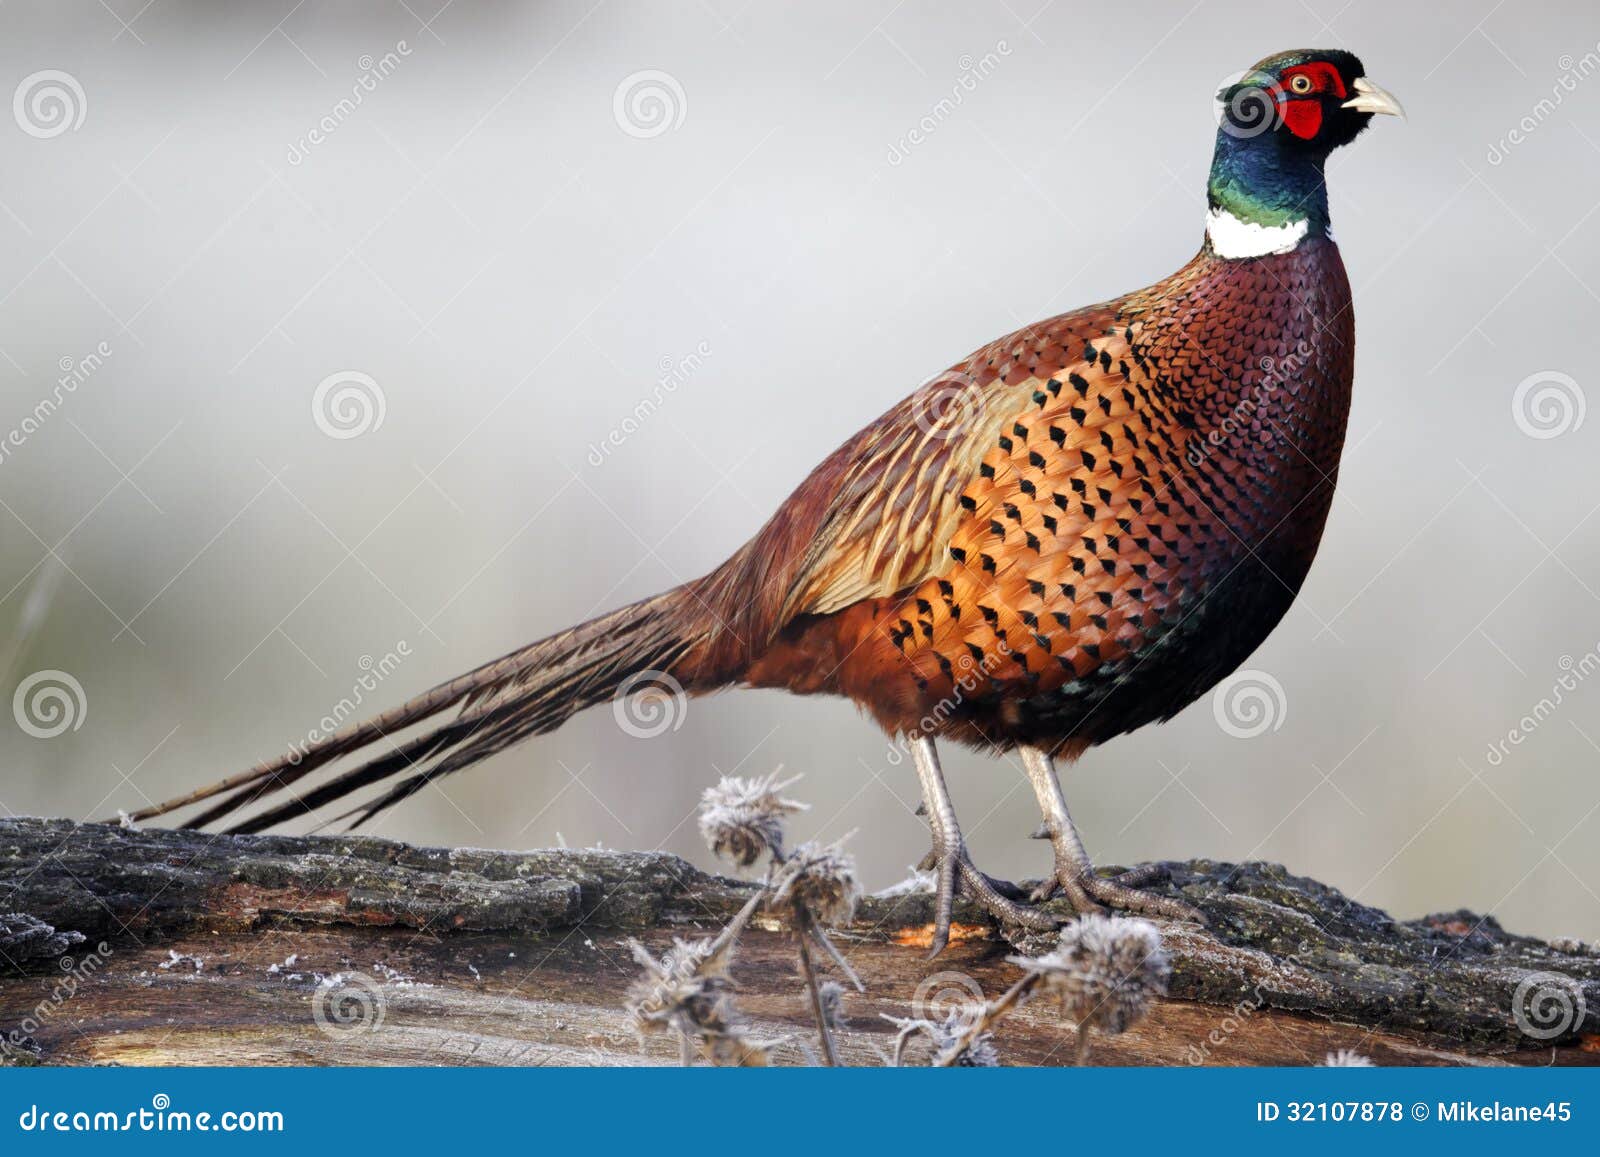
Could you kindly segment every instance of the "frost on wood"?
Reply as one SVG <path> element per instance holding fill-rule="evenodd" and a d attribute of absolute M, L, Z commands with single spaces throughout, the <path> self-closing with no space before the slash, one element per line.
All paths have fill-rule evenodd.
<path fill-rule="evenodd" d="M 706 873 L 669 854 L 560 849 L 519 853 L 418 847 L 365 837 L 242 837 L 29 819 L 0 819 L 0 909 L 110 944 L 111 956 L 34 1036 L 47 1063 L 316 1063 L 427 1064 L 642 1063 L 637 1035 L 624 1010 L 627 988 L 640 974 L 626 943 L 637 938 L 659 961 L 675 939 L 714 935 L 761 887 Z M 1272 864 L 1169 863 L 1161 890 L 1204 910 L 1209 929 L 1158 922 L 1171 969 L 1168 992 L 1130 1032 L 1094 1040 L 1092 1063 L 1318 1063 L 1341 1048 L 1355 1048 L 1379 1065 L 1502 1058 L 1522 1063 L 1596 1063 L 1600 1032 L 1600 957 L 1587 942 L 1550 943 L 1505 932 L 1493 919 L 1462 911 L 1402 921 Z M 916 992 L 930 977 L 959 972 L 993 1000 L 1020 976 L 1007 956 L 1049 954 L 1056 940 L 1008 946 L 976 907 L 957 904 L 961 936 L 940 960 L 922 959 L 935 897 L 911 891 L 859 897 L 853 917 L 829 933 L 868 989 L 849 996 L 842 1023 L 827 1009 L 844 1064 L 875 1064 L 893 1048 L 895 1029 L 882 1015 L 944 1020 L 948 1010 L 919 1007 Z M 783 907 L 753 916 L 732 969 L 740 1007 L 761 1039 L 815 1040 Z M 311 1021 L 317 977 L 367 971 L 389 1008 L 380 1032 L 330 1037 Z M 996 1043 L 1005 1065 L 1070 1061 L 1072 1029 L 1041 997 L 1008 1019 Z M 65 975 L 47 959 L 0 959 L 0 1032 L 24 1022 Z M 673 1033 L 651 1037 L 644 1060 L 675 1063 Z M 392 983 L 372 962 L 382 961 L 416 984 Z"/>
<path fill-rule="evenodd" d="M 84 942 L 84 934 L 74 931 L 63 932 L 40 920 L 21 912 L 0 913 L 0 960 L 19 965 L 32 960 L 58 958 L 75 945 Z"/>

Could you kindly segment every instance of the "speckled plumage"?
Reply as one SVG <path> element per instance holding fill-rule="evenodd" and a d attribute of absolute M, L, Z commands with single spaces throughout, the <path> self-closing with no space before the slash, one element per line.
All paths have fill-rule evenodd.
<path fill-rule="evenodd" d="M 743 549 L 704 577 L 525 647 L 316 743 L 132 816 L 140 820 L 221 795 L 190 826 L 225 818 L 354 753 L 365 760 L 238 824 L 234 830 L 257 831 L 391 779 L 389 788 L 348 813 L 359 823 L 428 785 L 643 683 L 696 694 L 742 685 L 846 696 L 909 742 L 930 814 L 939 897 L 933 945 L 943 945 L 957 882 L 1003 921 L 1050 923 L 971 865 L 938 763 L 934 739 L 1020 751 L 1056 855 L 1056 870 L 1039 895 L 1058 889 L 1082 912 L 1106 903 L 1179 919 L 1198 917 L 1186 904 L 1136 891 L 1149 874 L 1099 878 L 1074 830 L 1051 761 L 1181 710 L 1239 665 L 1284 616 L 1308 572 L 1329 513 L 1349 408 L 1355 343 L 1349 283 L 1329 231 L 1323 160 L 1379 114 L 1401 111 L 1349 53 L 1332 50 L 1272 56 L 1225 90 L 1207 198 L 1207 242 L 1190 262 L 1152 287 L 1042 321 L 989 344 L 918 389 L 822 462 Z"/>
<path fill-rule="evenodd" d="M 1177 273 L 1146 290 L 1036 324 L 981 349 L 898 406 L 848 448 L 848 460 L 874 463 L 872 491 L 849 498 L 856 509 L 918 511 L 928 545 L 887 564 L 878 556 L 903 538 L 877 545 L 856 527 L 877 528 L 884 519 L 852 519 L 818 561 L 822 610 L 830 589 L 894 588 L 825 613 L 800 613 L 737 674 L 753 685 L 849 695 L 892 731 L 928 732 L 976 744 L 1028 743 L 1071 752 L 1178 711 L 1237 666 L 1282 617 L 1306 575 L 1328 513 L 1349 406 L 1354 339 L 1348 282 L 1335 244 L 1319 237 L 1289 253 L 1241 263 L 1219 260 L 1207 248 Z M 916 440 L 973 467 L 943 474 L 928 468 L 933 457 L 902 449 Z M 929 413 L 954 410 L 962 428 L 924 433 Z M 773 526 L 807 520 L 800 512 L 782 511 Z M 740 585 L 713 575 L 710 590 Z M 751 551 L 764 554 L 768 528 Z M 804 488 L 791 503 L 814 501 Z"/>

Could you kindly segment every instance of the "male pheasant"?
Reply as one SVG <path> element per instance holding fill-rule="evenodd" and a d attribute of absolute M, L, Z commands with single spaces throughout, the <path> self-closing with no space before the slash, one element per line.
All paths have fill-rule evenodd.
<path fill-rule="evenodd" d="M 206 825 L 288 787 L 339 758 L 361 751 L 368 759 L 234 826 L 255 832 L 399 775 L 400 780 L 350 813 L 359 824 L 425 786 L 623 691 L 641 672 L 666 673 L 693 694 L 739 685 L 848 696 L 911 746 L 930 818 L 939 891 L 934 952 L 943 947 L 958 886 L 1001 919 L 1038 928 L 1050 920 L 970 864 L 936 756 L 937 738 L 1022 755 L 1055 850 L 1055 873 L 1042 892 L 1060 891 L 1079 911 L 1105 904 L 1177 918 L 1199 918 L 1186 904 L 1136 890 L 1141 877 L 1098 877 L 1075 832 L 1052 763 L 1184 708 L 1238 666 L 1284 616 L 1308 572 L 1329 511 L 1347 422 L 1355 347 L 1349 283 L 1330 230 L 1323 162 L 1378 115 L 1401 112 L 1351 53 L 1293 50 L 1267 59 L 1222 91 L 1203 248 L 1177 272 L 1146 289 L 1042 321 L 991 343 L 927 383 L 824 460 L 745 547 L 705 577 L 525 647 L 311 746 L 138 814 L 138 820 L 224 794 L 188 826 Z M 435 725 L 373 752 L 396 731 L 431 718 Z"/>

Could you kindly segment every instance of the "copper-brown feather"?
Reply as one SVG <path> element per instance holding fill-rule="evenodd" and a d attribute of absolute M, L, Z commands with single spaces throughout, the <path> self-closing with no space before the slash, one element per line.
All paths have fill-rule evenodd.
<path fill-rule="evenodd" d="M 957 494 L 939 493 L 941 517 L 926 523 L 932 551 L 845 607 L 815 606 L 784 622 L 743 674 L 751 684 L 847 695 L 868 708 L 889 731 L 938 734 L 976 744 L 1031 744 L 1069 753 L 1180 709 L 1236 666 L 1278 621 L 1305 576 L 1328 513 L 1348 406 L 1353 347 L 1348 284 L 1332 242 L 1317 240 L 1298 251 L 1242 265 L 1203 253 L 1172 277 L 1139 294 L 1030 327 L 988 347 L 952 371 L 980 384 L 984 411 L 945 452 L 979 458 Z M 871 539 L 858 533 L 817 550 L 831 576 L 876 573 Z M 873 494 L 850 505 L 887 508 L 918 459 L 887 462 Z M 881 420 L 879 429 L 903 429 L 917 397 Z"/>
<path fill-rule="evenodd" d="M 706 577 L 508 655 L 310 749 L 134 815 L 141 819 L 221 795 L 193 824 L 222 819 L 353 753 L 369 760 L 237 826 L 255 831 L 398 776 L 400 782 L 357 810 L 359 823 L 423 787 L 607 698 L 641 669 L 668 671 L 693 693 L 739 684 L 848 695 L 892 731 L 936 734 L 975 744 L 1027 743 L 1066 753 L 1176 711 L 1236 666 L 1280 617 L 1304 577 L 1328 510 L 1348 403 L 1353 347 L 1348 285 L 1333 244 L 1315 239 L 1290 253 L 1246 263 L 1220 261 L 1207 249 L 1172 277 L 1134 295 L 1046 320 L 990 344 L 922 387 L 822 462 L 747 545 Z M 1279 403 L 1241 416 L 1240 407 L 1286 357 Z M 379 749 L 395 732 L 423 722 L 432 728 Z"/>

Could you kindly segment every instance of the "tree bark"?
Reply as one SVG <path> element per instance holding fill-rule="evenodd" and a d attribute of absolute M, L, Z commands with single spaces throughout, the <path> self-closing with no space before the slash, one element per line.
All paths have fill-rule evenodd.
<path fill-rule="evenodd" d="M 659 956 L 675 938 L 715 934 L 750 896 L 751 884 L 709 875 L 667 853 L 550 850 L 521 853 L 423 848 L 366 837 L 242 837 L 31 819 L 0 820 L 0 1062 L 68 1064 L 677 1064 L 678 1046 L 663 1036 L 639 1042 L 623 1005 L 638 970 L 626 946 L 635 937 Z M 1092 1064 L 1321 1064 L 1330 1051 L 1353 1048 L 1379 1064 L 1600 1064 L 1600 947 L 1509 935 L 1493 918 L 1460 911 L 1403 922 L 1272 864 L 1170 863 L 1164 890 L 1204 910 L 1211 926 L 1161 925 L 1173 966 L 1171 995 L 1125 1035 L 1093 1038 Z M 838 1047 L 842 1064 L 883 1064 L 896 1030 L 879 1015 L 931 1016 L 955 1001 L 999 996 L 1021 973 L 1004 958 L 1015 949 L 974 908 L 960 906 L 950 949 L 929 962 L 931 894 L 870 896 L 835 938 L 868 988 L 847 998 Z M 770 917 L 758 914 L 732 966 L 740 1004 L 762 1036 L 792 1038 L 777 1059 L 803 1063 L 815 1031 L 793 937 Z M 1004 1064 L 1071 1064 L 1076 1046 L 1074 1027 L 1039 1000 L 1002 1021 L 995 1040 Z"/>

